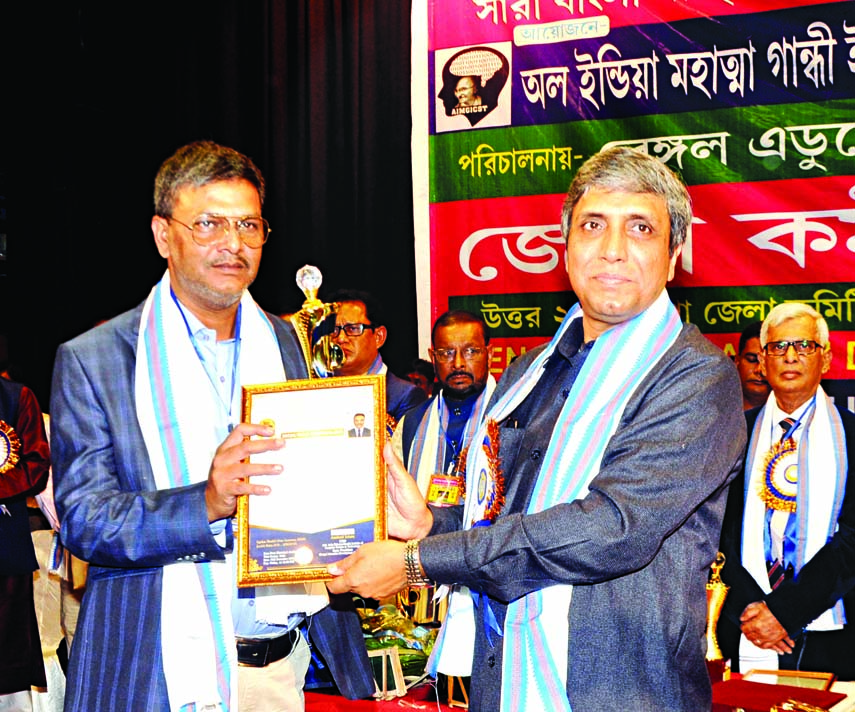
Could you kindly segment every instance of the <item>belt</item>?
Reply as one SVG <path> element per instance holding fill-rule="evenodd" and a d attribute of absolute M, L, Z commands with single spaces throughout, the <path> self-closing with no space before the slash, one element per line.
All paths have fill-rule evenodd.
<path fill-rule="evenodd" d="M 246 666 L 262 667 L 286 657 L 291 653 L 301 636 L 299 630 L 295 628 L 276 638 L 260 639 L 236 638 L 237 654 L 238 663 Z"/>

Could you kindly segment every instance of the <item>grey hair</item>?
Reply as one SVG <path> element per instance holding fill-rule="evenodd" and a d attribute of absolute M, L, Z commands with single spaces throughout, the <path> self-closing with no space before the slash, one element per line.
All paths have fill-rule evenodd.
<path fill-rule="evenodd" d="M 262 205 L 265 194 L 265 184 L 262 174 L 249 157 L 231 148 L 220 145 L 212 141 L 197 141 L 181 147 L 162 164 L 155 179 L 154 200 L 155 214 L 162 217 L 171 217 L 178 191 L 185 186 L 200 187 L 214 182 L 234 180 L 246 180 L 256 188 Z"/>
<path fill-rule="evenodd" d="M 829 344 L 829 330 L 826 320 L 814 309 L 806 304 L 798 302 L 786 302 L 775 306 L 768 314 L 763 322 L 760 333 L 760 340 L 762 349 L 766 347 L 769 328 L 776 327 L 789 320 L 805 316 L 812 318 L 815 323 L 819 342 L 825 350 Z"/>
<path fill-rule="evenodd" d="M 569 235 L 573 211 L 576 205 L 588 191 L 595 188 L 611 192 L 649 193 L 660 196 L 666 204 L 670 220 L 670 237 L 669 252 L 673 255 L 677 248 L 685 243 L 692 219 L 691 199 L 684 183 L 673 171 L 658 159 L 636 149 L 617 145 L 593 155 L 580 167 L 569 187 L 562 209 L 561 228 L 565 243 Z"/>

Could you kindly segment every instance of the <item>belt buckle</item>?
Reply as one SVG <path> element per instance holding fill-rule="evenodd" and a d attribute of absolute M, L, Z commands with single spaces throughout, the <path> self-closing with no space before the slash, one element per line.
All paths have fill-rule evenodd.
<path fill-rule="evenodd" d="M 254 667 L 263 667 L 267 666 L 270 655 L 270 640 L 257 639 L 255 640 L 242 638 L 237 640 L 238 645 L 243 645 L 255 651 L 259 651 L 259 648 L 263 649 L 263 658 L 257 658 L 251 652 L 248 657 L 252 659 L 245 662 L 237 661 L 242 665 Z"/>

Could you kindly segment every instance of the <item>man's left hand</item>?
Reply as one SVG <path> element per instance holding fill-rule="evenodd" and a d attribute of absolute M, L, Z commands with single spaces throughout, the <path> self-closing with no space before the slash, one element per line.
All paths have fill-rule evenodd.
<path fill-rule="evenodd" d="M 363 597 L 381 599 L 394 594 L 406 587 L 407 581 L 405 566 L 405 543 L 400 541 L 386 540 L 364 544 L 355 552 L 346 558 L 327 567 L 328 572 L 338 577 L 327 582 L 327 588 L 333 593 L 354 592 Z"/>
<path fill-rule="evenodd" d="M 793 651 L 794 642 L 763 600 L 749 604 L 745 609 L 740 618 L 742 623 L 741 628 L 742 632 L 755 646 L 765 649 L 771 649 L 780 654 L 787 654 Z"/>

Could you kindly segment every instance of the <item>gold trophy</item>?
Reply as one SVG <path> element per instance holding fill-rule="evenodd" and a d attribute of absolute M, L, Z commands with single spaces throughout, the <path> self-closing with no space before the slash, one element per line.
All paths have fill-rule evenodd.
<path fill-rule="evenodd" d="M 707 603 L 707 617 L 706 638 L 707 646 L 706 659 L 710 678 L 713 683 L 724 679 L 725 663 L 716 635 L 716 628 L 729 588 L 720 578 L 720 572 L 725 562 L 725 557 L 721 552 L 717 552 L 716 558 L 710 567 L 711 572 L 709 581 L 706 585 Z"/>
<path fill-rule="evenodd" d="M 296 282 L 304 294 L 305 299 L 299 311 L 285 317 L 294 326 L 304 357 L 310 378 L 323 378 L 333 375 L 333 371 L 344 363 L 344 355 L 338 344 L 334 343 L 330 335 L 326 335 L 313 342 L 313 334 L 316 327 L 328 316 L 335 313 L 338 307 L 338 303 L 325 303 L 318 299 L 317 294 L 322 282 L 322 274 L 316 266 L 305 265 L 296 273 Z"/>

